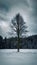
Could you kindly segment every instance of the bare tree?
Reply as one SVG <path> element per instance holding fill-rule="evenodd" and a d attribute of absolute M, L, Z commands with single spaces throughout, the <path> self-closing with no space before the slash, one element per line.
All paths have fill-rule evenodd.
<path fill-rule="evenodd" d="M 23 19 L 21 15 L 19 14 L 17 14 L 15 18 L 13 18 L 15 19 L 11 21 L 12 23 L 11 27 L 14 32 L 16 32 L 18 41 L 17 48 L 19 53 L 20 45 L 20 37 L 22 37 L 23 33 L 25 35 L 27 31 L 26 28 L 28 27 L 24 24 L 26 24 Z"/>

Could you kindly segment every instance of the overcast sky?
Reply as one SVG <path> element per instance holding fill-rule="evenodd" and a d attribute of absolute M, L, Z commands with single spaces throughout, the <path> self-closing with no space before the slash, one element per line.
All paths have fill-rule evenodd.
<path fill-rule="evenodd" d="M 7 33 L 10 31 L 11 31 L 10 25 L 11 21 L 15 16 L 17 13 L 20 13 L 26 23 L 27 27 L 28 26 L 27 30 L 30 31 L 26 34 L 29 35 L 33 35 L 37 34 L 37 0 L 0 0 L 0 35 L 2 35 L 3 37 L 7 37 L 11 36 Z M 12 33 L 14 33 L 13 36 L 15 36 L 15 32 Z"/>

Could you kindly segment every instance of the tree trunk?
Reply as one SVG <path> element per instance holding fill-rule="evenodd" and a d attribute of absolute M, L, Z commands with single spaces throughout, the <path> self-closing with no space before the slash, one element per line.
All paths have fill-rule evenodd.
<path fill-rule="evenodd" d="M 18 53 L 20 48 L 19 42 L 20 44 L 19 39 L 19 35 L 18 37 Z"/>
<path fill-rule="evenodd" d="M 19 53 L 19 49 L 18 47 L 18 51 Z"/>
<path fill-rule="evenodd" d="M 16 17 L 17 21 L 17 26 L 18 24 L 17 31 L 18 40 L 18 44 L 17 46 L 18 48 L 17 47 L 19 53 L 19 40 L 20 42 L 19 37 L 19 31 L 20 33 L 19 28 L 19 13 Z"/>

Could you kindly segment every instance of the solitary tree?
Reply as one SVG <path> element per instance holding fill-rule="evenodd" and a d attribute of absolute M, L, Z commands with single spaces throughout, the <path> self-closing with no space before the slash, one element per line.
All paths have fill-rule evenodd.
<path fill-rule="evenodd" d="M 26 29 L 27 27 L 25 24 L 25 23 L 21 15 L 19 14 L 17 14 L 15 18 L 10 22 L 12 22 L 11 29 L 12 27 L 12 31 L 13 29 L 15 33 L 16 31 L 18 42 L 17 47 L 19 53 L 20 45 L 20 37 L 22 37 L 23 33 L 25 35 L 27 31 Z"/>

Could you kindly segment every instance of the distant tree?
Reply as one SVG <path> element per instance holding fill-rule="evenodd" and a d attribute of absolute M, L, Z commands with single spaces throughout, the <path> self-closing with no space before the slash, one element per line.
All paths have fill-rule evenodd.
<path fill-rule="evenodd" d="M 2 46 L 3 40 L 2 36 L 0 36 L 0 49 L 2 49 Z"/>
<path fill-rule="evenodd" d="M 7 48 L 7 40 L 6 36 L 4 40 L 5 42 L 5 48 Z"/>
<path fill-rule="evenodd" d="M 17 48 L 19 53 L 20 45 L 20 37 L 21 37 L 26 34 L 27 30 L 26 31 L 27 26 L 26 26 L 24 21 L 21 15 L 19 14 L 15 15 L 17 16 L 10 22 L 12 23 L 11 26 L 12 31 L 16 32 L 18 41 Z M 13 33 L 8 32 L 11 34 Z"/>

